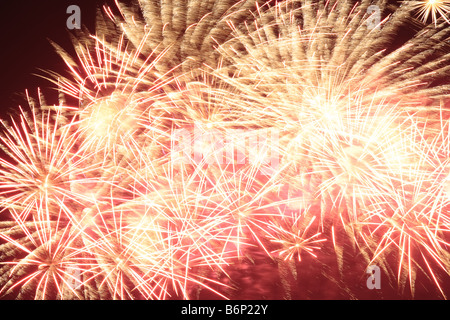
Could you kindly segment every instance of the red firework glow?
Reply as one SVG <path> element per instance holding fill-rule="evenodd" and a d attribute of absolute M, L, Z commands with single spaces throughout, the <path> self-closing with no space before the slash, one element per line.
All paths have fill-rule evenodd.
<path fill-rule="evenodd" d="M 0 203 L 4 217 L 0 223 L 1 253 L 0 293 L 6 298 L 65 299 L 193 299 L 204 298 L 237 299 L 369 298 L 410 297 L 426 294 L 447 299 L 449 287 L 450 175 L 450 123 L 445 103 L 450 87 L 445 78 L 449 60 L 440 43 L 450 35 L 445 20 L 433 16 L 433 24 L 422 26 L 422 30 L 397 49 L 388 49 L 390 32 L 405 25 L 404 16 L 415 17 L 415 4 L 392 7 L 379 3 L 380 12 L 389 15 L 372 29 L 368 27 L 368 3 L 284 1 L 278 4 L 249 1 L 226 1 L 226 5 L 205 4 L 194 13 L 190 8 L 199 1 L 189 0 L 179 7 L 144 0 L 138 8 L 119 5 L 121 17 L 115 17 L 107 7 L 96 34 L 75 42 L 79 64 L 58 48 L 73 76 L 71 80 L 58 76 L 54 81 L 63 96 L 78 98 L 79 107 L 68 106 L 64 99 L 54 106 L 28 98 L 30 107 L 9 123 L 5 123 L 0 142 L 7 156 L 0 160 Z M 378 266 L 384 276 L 379 291 L 366 287 L 367 267 Z M 108 32 L 110 24 L 120 26 L 119 35 Z"/>

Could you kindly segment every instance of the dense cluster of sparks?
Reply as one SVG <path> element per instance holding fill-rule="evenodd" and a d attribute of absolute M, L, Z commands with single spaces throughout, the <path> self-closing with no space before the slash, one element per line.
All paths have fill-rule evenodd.
<path fill-rule="evenodd" d="M 449 22 L 447 15 L 450 10 L 450 1 L 446 0 L 427 0 L 425 1 L 416 1 L 415 5 L 419 12 L 420 17 L 425 23 L 430 16 L 432 20 L 436 26 L 439 16 L 446 21 Z"/>
<path fill-rule="evenodd" d="M 60 104 L 49 106 L 41 95 L 37 101 L 29 98 L 30 107 L 3 124 L 1 142 L 5 155 L 0 161 L 0 205 L 3 210 L 0 225 L 0 294 L 5 297 L 47 299 L 193 299 L 205 291 L 218 298 L 232 298 L 237 282 L 232 269 L 244 261 L 255 261 L 262 255 L 277 266 L 281 276 L 295 278 L 310 258 L 320 261 L 330 249 L 340 273 L 345 273 L 346 264 L 358 261 L 362 266 L 379 265 L 390 282 L 414 295 L 417 277 L 424 277 L 445 299 L 450 269 L 449 241 L 450 219 L 450 127 L 448 110 L 445 106 L 450 90 L 447 14 L 447 1 L 425 1 L 419 9 L 425 23 L 431 14 L 434 23 L 424 24 L 400 45 L 394 46 L 395 34 L 416 18 L 418 1 L 404 1 L 395 7 L 384 1 L 286 1 L 266 3 L 252 0 L 182 1 L 176 4 L 143 0 L 133 6 L 117 4 L 121 14 L 115 15 L 107 6 L 98 20 L 97 34 L 76 39 L 78 63 L 57 46 L 73 77 L 69 79 L 56 75 L 51 76 L 61 93 Z M 375 4 L 383 15 L 376 28 L 370 28 L 368 7 Z M 291 297 L 292 285 L 283 280 L 284 298 Z M 79 106 L 70 106 L 64 97 L 76 98 Z"/>

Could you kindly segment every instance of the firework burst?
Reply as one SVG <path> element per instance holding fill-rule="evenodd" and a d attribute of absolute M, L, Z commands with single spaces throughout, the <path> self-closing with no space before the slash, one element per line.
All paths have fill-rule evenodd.
<path fill-rule="evenodd" d="M 421 18 L 423 22 L 426 22 L 431 15 L 432 22 L 436 25 L 440 17 L 449 23 L 448 16 L 449 11 L 450 13 L 450 2 L 443 0 L 428 0 L 424 1 L 413 1 L 413 6 L 418 10 L 419 14 L 419 18 Z"/>
<path fill-rule="evenodd" d="M 79 106 L 67 106 L 64 100 L 54 106 L 29 98 L 30 108 L 4 126 L 1 144 L 7 155 L 0 162 L 0 203 L 5 217 L 0 224 L 1 252 L 1 294 L 8 298 L 67 299 L 173 299 L 257 297 L 294 298 L 328 297 L 329 293 L 310 291 L 324 277 L 342 291 L 337 297 L 357 298 L 361 291 L 358 285 L 367 265 L 380 265 L 387 276 L 387 285 L 403 297 L 416 295 L 418 279 L 432 285 L 440 297 L 447 298 L 449 274 L 450 139 L 447 103 L 450 86 L 445 75 L 449 68 L 445 1 L 424 6 L 424 20 L 431 14 L 435 24 L 425 25 L 400 44 L 394 42 L 394 34 L 414 21 L 415 0 L 396 7 L 381 1 L 284 1 L 280 2 L 244 1 L 203 2 L 191 0 L 175 5 L 153 1 L 140 1 L 135 7 L 118 4 L 120 13 L 117 17 L 105 6 L 95 35 L 87 35 L 75 42 L 78 63 L 55 45 L 73 75 L 71 79 L 55 76 L 54 81 L 61 93 L 78 99 Z M 370 28 L 370 6 L 376 5 L 382 15 L 375 28 Z M 271 279 L 280 284 L 280 292 L 268 290 Z M 256 282 L 259 273 L 271 274 L 276 269 L 276 275 Z"/>

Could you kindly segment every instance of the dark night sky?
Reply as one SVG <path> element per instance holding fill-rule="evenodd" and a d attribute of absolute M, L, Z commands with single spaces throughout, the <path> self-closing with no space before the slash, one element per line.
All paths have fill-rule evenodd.
<path fill-rule="evenodd" d="M 52 83 L 33 74 L 33 73 L 44 74 L 39 68 L 63 73 L 66 69 L 64 63 L 58 56 L 48 40 L 49 39 L 57 43 L 70 52 L 73 48 L 69 36 L 70 31 L 66 26 L 66 22 L 70 15 L 66 13 L 67 7 L 71 5 L 78 5 L 81 10 L 81 22 L 93 33 L 94 27 L 96 8 L 106 3 L 113 5 L 113 1 L 105 0 L 36 0 L 8 1 L 2 0 L 0 6 L 0 25 L 1 35 L 0 68 L 1 79 L 0 94 L 0 103 L 1 117 L 7 112 L 13 112 L 20 105 L 25 105 L 23 95 L 26 88 L 32 96 L 37 96 L 37 87 L 41 87 L 46 95 L 47 100 L 50 104 L 56 102 L 57 95 L 55 91 L 49 88 L 54 88 Z"/>

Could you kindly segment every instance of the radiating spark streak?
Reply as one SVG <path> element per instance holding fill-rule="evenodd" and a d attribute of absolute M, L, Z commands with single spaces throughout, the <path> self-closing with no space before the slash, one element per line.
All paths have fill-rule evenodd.
<path fill-rule="evenodd" d="M 393 14 L 383 18 L 376 31 L 367 29 L 364 15 L 369 2 L 353 3 L 334 1 L 305 3 L 289 0 L 274 4 L 246 1 L 231 1 L 228 7 L 212 2 L 196 7 L 197 0 L 188 0 L 186 14 L 176 14 L 170 3 L 157 4 L 152 0 L 141 4 L 143 18 L 117 2 L 121 16 L 115 17 L 110 7 L 104 7 L 107 23 L 115 23 L 122 33 L 102 30 L 75 43 L 78 66 L 62 53 L 73 79 L 57 77 L 58 91 L 76 98 L 80 106 L 48 106 L 41 98 L 36 102 L 26 93 L 30 106 L 4 127 L 0 142 L 8 157 L 0 160 L 0 212 L 10 214 L 12 224 L 0 224 L 0 249 L 5 248 L 5 276 L 0 277 L 1 294 L 23 296 L 29 290 L 34 298 L 131 299 L 192 299 L 205 290 L 220 298 L 229 298 L 235 268 L 255 251 L 280 265 L 294 270 L 311 261 L 320 262 L 331 248 L 341 265 L 347 258 L 347 247 L 361 252 L 366 262 L 386 264 L 395 281 L 390 286 L 405 286 L 408 280 L 412 295 L 417 272 L 425 272 L 443 297 L 447 297 L 440 276 L 449 276 L 447 255 L 450 201 L 449 126 L 443 101 L 449 89 L 445 74 L 448 55 L 440 52 L 449 34 L 437 22 L 439 13 L 447 23 L 445 1 L 420 2 L 424 20 L 431 16 L 436 30 L 428 26 L 391 51 L 391 32 L 406 26 L 404 19 L 414 18 L 419 0 L 391 9 L 380 2 L 374 2 Z M 184 145 L 176 130 L 186 132 L 191 144 Z M 274 153 L 279 165 L 275 167 L 271 162 Z"/>
<path fill-rule="evenodd" d="M 450 23 L 447 16 L 450 11 L 450 1 L 444 0 L 425 0 L 421 1 L 411 1 L 414 9 L 418 10 L 419 17 L 425 24 L 428 19 L 431 16 L 432 21 L 436 27 L 439 18 L 438 15 L 444 19 L 448 23 Z"/>

